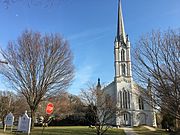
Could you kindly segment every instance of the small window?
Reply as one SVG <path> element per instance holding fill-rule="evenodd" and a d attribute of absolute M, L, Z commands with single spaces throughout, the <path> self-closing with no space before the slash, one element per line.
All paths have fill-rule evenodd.
<path fill-rule="evenodd" d="M 126 72 L 126 65 L 124 64 L 122 64 L 121 68 L 122 66 L 122 75 L 125 76 Z"/>
<path fill-rule="evenodd" d="M 124 115 L 124 121 L 127 121 L 128 120 L 128 116 L 126 112 Z"/>
<path fill-rule="evenodd" d="M 144 110 L 144 103 L 142 98 L 140 96 L 139 99 L 139 108 L 140 110 Z"/>
<path fill-rule="evenodd" d="M 119 91 L 119 96 L 120 108 L 122 108 L 122 93 L 123 92 Z"/>
<path fill-rule="evenodd" d="M 125 61 L 125 52 L 123 48 L 121 51 L 121 61 Z"/>

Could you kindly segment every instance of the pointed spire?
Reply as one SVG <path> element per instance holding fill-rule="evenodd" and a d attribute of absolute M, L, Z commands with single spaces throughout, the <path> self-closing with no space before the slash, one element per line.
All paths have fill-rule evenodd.
<path fill-rule="evenodd" d="M 124 28 L 123 16 L 122 13 L 121 0 L 119 0 L 118 7 L 118 18 L 117 29 L 117 33 L 116 40 L 119 41 L 124 41 L 125 43 L 126 39 L 126 36 Z"/>
<path fill-rule="evenodd" d="M 97 89 L 101 89 L 100 78 L 98 78 Z"/>

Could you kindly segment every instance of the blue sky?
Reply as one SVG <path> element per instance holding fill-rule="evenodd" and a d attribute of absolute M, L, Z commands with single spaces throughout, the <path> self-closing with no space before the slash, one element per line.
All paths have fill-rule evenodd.
<path fill-rule="evenodd" d="M 30 7 L 25 3 L 18 2 L 12 5 L 7 10 L 0 2 L 0 47 L 5 48 L 9 40 L 16 40 L 19 35 L 26 29 L 31 29 L 34 31 L 38 31 L 42 33 L 60 33 L 63 37 L 69 41 L 74 57 L 74 62 L 76 70 L 75 79 L 68 91 L 74 94 L 78 94 L 81 88 L 85 88 L 88 82 L 96 82 L 98 77 L 105 83 L 110 83 L 113 79 L 114 75 L 113 50 L 113 44 L 116 32 L 118 0 L 55 0 L 55 4 L 51 7 L 47 7 L 31 5 Z M 155 29 L 165 30 L 169 28 L 180 28 L 180 0 L 122 0 L 122 6 L 124 19 L 125 29 L 130 38 L 131 44 L 133 47 L 140 36 Z M 0 89 L 8 89 L 8 85 L 1 78 L 0 83 Z"/>

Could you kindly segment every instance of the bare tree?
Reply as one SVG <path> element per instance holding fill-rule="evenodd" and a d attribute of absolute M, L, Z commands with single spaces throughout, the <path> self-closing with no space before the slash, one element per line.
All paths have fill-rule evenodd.
<path fill-rule="evenodd" d="M 133 68 L 137 76 L 136 77 L 142 84 L 146 84 L 150 78 L 151 82 L 152 92 L 153 93 L 145 95 L 147 99 L 149 95 L 149 101 L 153 101 L 153 102 L 156 106 L 157 107 L 173 116 L 176 120 L 176 127 L 178 127 L 178 118 L 180 121 L 180 31 L 176 30 L 169 30 L 165 32 L 155 31 L 142 37 L 137 44 L 137 47 L 134 56 L 133 64 Z M 152 99 L 152 94 L 155 96 L 156 97 Z"/>
<path fill-rule="evenodd" d="M 1 49 L 1 53 L 4 58 L 4 60 L 8 62 L 8 65 L 2 65 L 2 69 L 0 72 L 4 77 L 8 79 L 16 91 L 22 94 L 26 99 L 31 111 L 32 122 L 32 126 L 34 125 L 35 113 L 40 102 L 42 98 L 49 96 L 54 95 L 63 90 L 66 90 L 72 81 L 73 77 L 74 68 L 72 64 L 72 54 L 69 47 L 68 43 L 61 37 L 57 34 L 53 35 L 54 34 L 42 36 L 40 33 L 26 30 L 26 31 L 22 33 L 21 37 L 18 38 L 17 42 L 9 42 L 8 46 L 6 50 Z"/>
<path fill-rule="evenodd" d="M 14 112 L 15 108 L 15 98 L 14 93 L 13 93 L 9 91 L 0 91 L 0 119 L 2 120 L 3 126 L 4 128 L 4 120 L 7 114 L 11 112 Z"/>
<path fill-rule="evenodd" d="M 30 109 L 28 104 L 27 103 L 26 99 L 23 95 L 17 94 L 16 94 L 14 98 L 15 99 L 14 104 L 14 111 L 12 112 L 16 120 L 17 118 L 17 121 L 20 115 L 21 117 L 22 113 L 23 115 L 26 109 L 29 113 L 30 111 Z"/>
<path fill-rule="evenodd" d="M 89 85 L 87 89 L 83 89 L 81 90 L 81 94 L 80 96 L 85 105 L 88 107 L 89 112 L 88 112 L 90 117 L 86 119 L 88 120 L 90 124 L 94 125 L 96 129 L 96 133 L 97 135 L 101 135 L 105 134 L 106 131 L 111 127 L 112 121 L 114 121 L 117 110 L 116 106 L 110 96 L 105 93 L 101 87 L 99 82 L 96 88 L 95 85 Z"/>

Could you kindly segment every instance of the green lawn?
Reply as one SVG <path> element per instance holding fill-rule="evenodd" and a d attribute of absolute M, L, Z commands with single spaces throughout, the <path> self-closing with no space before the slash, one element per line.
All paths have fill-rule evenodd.
<path fill-rule="evenodd" d="M 43 135 L 96 135 L 95 130 L 95 129 L 90 128 L 86 126 L 62 126 L 58 127 L 46 127 Z M 155 131 L 151 131 L 148 129 L 144 127 L 134 127 L 133 130 L 139 135 L 169 135 L 168 133 L 163 130 L 158 129 Z M 109 129 L 109 131 L 104 135 L 125 135 L 124 131 L 121 129 Z M 43 127 L 36 127 L 31 131 L 31 135 L 41 135 Z M 3 133 L 3 129 L 1 127 L 0 131 L 0 135 L 15 135 L 15 133 L 10 133 L 10 132 L 9 128 L 6 133 L 7 134 L 1 134 Z M 25 134 L 19 133 L 16 135 L 27 135 Z"/>
<path fill-rule="evenodd" d="M 144 127 L 134 127 L 133 129 L 135 132 L 136 133 L 139 135 L 168 135 L 170 134 L 164 131 L 165 130 L 158 129 L 155 131 L 151 131 L 148 129 Z"/>
<path fill-rule="evenodd" d="M 67 126 L 63 127 L 46 127 L 44 131 L 44 134 L 42 135 L 96 135 L 95 130 L 96 129 L 92 129 L 85 126 Z M 109 129 L 105 135 L 125 135 L 124 131 L 120 129 Z M 42 131 L 42 127 L 36 127 L 31 131 L 31 135 L 41 135 Z M 1 128 L 0 132 L 0 135 L 1 135 L 2 132 L 3 134 L 3 130 Z M 12 134 L 16 134 L 14 133 L 9 133 L 9 131 L 7 131 L 8 135 Z M 17 134 L 20 135 L 24 135 L 21 133 Z"/>

